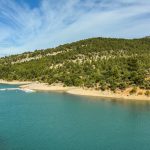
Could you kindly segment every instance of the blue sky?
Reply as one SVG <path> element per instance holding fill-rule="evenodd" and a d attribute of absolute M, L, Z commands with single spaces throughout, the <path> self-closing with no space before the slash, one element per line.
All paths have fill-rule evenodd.
<path fill-rule="evenodd" d="M 61 44 L 79 40 L 92 37 L 100 37 L 98 36 L 107 37 L 136 38 L 145 36 L 150 34 L 150 0 L 0 0 L 0 56 L 18 53 L 31 50 L 40 49 L 51 47 L 54 47 Z"/>

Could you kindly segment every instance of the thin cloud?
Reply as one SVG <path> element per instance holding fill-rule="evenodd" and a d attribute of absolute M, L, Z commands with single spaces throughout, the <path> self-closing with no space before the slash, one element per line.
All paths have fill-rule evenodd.
<path fill-rule="evenodd" d="M 150 23 L 149 15 L 150 13 L 150 3 L 146 0 L 91 0 L 59 0 L 57 3 L 53 0 L 41 0 L 38 7 L 30 7 L 28 3 L 23 2 L 18 4 L 16 0 L 0 0 L 0 31 L 1 35 L 0 40 L 0 55 L 5 54 L 19 53 L 25 51 L 53 47 L 64 43 L 91 37 L 98 36 L 116 37 L 131 38 L 135 38 L 144 36 L 148 34 Z"/>

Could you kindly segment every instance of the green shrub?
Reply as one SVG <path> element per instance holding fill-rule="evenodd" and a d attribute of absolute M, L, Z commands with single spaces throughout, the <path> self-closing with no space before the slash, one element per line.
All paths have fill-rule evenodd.
<path fill-rule="evenodd" d="M 150 95 L 150 91 L 147 90 L 145 93 L 145 95 L 149 97 Z"/>
<path fill-rule="evenodd" d="M 130 92 L 131 95 L 136 93 L 137 92 L 137 88 L 135 86 Z"/>

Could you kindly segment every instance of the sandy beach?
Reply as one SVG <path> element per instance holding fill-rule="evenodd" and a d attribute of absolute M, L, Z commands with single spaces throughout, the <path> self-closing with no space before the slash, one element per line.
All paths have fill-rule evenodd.
<path fill-rule="evenodd" d="M 150 97 L 143 95 L 128 95 L 121 93 L 120 94 L 112 92 L 113 91 L 104 91 L 90 90 L 86 90 L 81 88 L 77 88 L 77 89 L 68 90 L 67 93 L 77 95 L 88 96 L 92 96 L 106 98 L 116 99 L 121 100 L 121 99 L 128 100 L 150 100 Z"/>
<path fill-rule="evenodd" d="M 21 89 L 26 91 L 26 90 L 43 91 L 49 91 L 64 92 L 70 94 L 84 96 L 92 96 L 97 97 L 110 98 L 114 99 L 135 100 L 150 100 L 150 97 L 147 96 L 143 94 L 141 95 L 133 94 L 135 95 L 130 95 L 129 92 L 130 89 L 126 89 L 126 90 L 122 92 L 118 92 L 114 93 L 114 92 L 108 90 L 106 91 L 97 90 L 89 89 L 85 89 L 77 87 L 65 87 L 62 85 L 61 84 L 49 85 L 46 83 L 32 82 L 24 81 L 26 82 L 14 81 L 8 81 L 0 80 L 0 83 L 3 84 L 12 84 L 10 85 L 16 84 L 20 85 L 20 87 Z M 143 91 L 142 91 L 143 93 L 145 92 Z M 141 92 L 140 89 L 139 91 Z"/>
<path fill-rule="evenodd" d="M 28 89 L 38 91 L 54 91 L 65 92 L 69 90 L 71 88 L 69 87 L 64 87 L 60 85 L 53 85 L 51 86 L 46 83 L 39 83 L 34 82 L 24 85 L 20 86 L 21 89 Z"/>
<path fill-rule="evenodd" d="M 0 79 L 0 84 L 4 84 L 15 85 L 20 85 L 32 83 L 29 81 L 20 81 L 16 80 L 10 81 L 6 81 L 2 79 Z"/>
<path fill-rule="evenodd" d="M 119 92 L 115 93 L 111 91 L 107 90 L 108 91 L 102 91 L 98 90 L 100 91 L 90 89 L 86 89 L 75 87 L 65 87 L 61 85 L 57 84 L 59 85 L 52 85 L 52 86 L 45 83 L 33 83 L 29 84 L 26 85 L 20 86 L 22 89 L 28 89 L 38 91 L 54 91 L 65 92 L 69 94 L 84 96 L 91 96 L 98 97 L 109 98 L 118 99 L 122 100 L 120 99 L 133 100 L 150 100 L 150 97 L 147 96 L 143 94 L 144 95 L 130 95 L 128 94 L 130 89 L 128 89 L 123 92 Z"/>

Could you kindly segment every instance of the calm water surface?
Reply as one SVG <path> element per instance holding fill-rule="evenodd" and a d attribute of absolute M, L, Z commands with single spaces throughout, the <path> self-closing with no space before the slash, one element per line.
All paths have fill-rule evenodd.
<path fill-rule="evenodd" d="M 16 91 L 0 91 L 0 150 L 150 150 L 150 103 L 146 102 L 131 102 L 123 101 L 105 100 L 98 98 L 83 97 L 60 93 L 42 93 L 38 92 L 34 93 L 26 93 L 22 91 L 14 90 Z M 15 86 L 0 85 L 0 89 L 5 88 L 11 88 Z"/>

